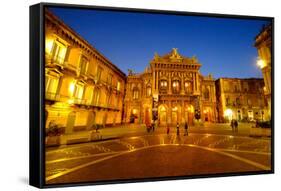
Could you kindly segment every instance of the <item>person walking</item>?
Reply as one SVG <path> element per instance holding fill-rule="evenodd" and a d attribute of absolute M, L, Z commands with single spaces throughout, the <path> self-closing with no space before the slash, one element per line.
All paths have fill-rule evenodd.
<path fill-rule="evenodd" d="M 169 125 L 167 125 L 167 135 L 169 135 L 170 129 Z"/>
<path fill-rule="evenodd" d="M 179 128 L 179 123 L 177 121 L 177 127 L 176 125 L 177 130 L 177 134 L 179 137 L 180 133 Z"/>
<path fill-rule="evenodd" d="M 232 131 L 233 133 L 235 129 L 234 128 L 234 120 L 232 118 L 230 125 L 232 129 Z"/>
<path fill-rule="evenodd" d="M 234 122 L 235 131 L 237 134 L 238 130 L 238 121 L 236 119 Z"/>
<path fill-rule="evenodd" d="M 188 136 L 188 125 L 186 121 L 185 123 L 185 131 L 184 136 Z"/>

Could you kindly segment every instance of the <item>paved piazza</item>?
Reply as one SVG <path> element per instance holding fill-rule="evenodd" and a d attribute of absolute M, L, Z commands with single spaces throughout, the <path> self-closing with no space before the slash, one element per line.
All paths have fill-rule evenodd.
<path fill-rule="evenodd" d="M 50 184 L 55 183 L 84 182 L 90 181 L 93 182 L 103 180 L 119 180 L 136 178 L 163 177 L 222 173 L 264 171 L 271 169 L 271 139 L 267 138 L 254 138 L 242 135 L 195 133 L 189 133 L 188 137 L 182 134 L 178 136 L 173 132 L 168 135 L 161 132 L 159 133 L 146 133 L 134 136 L 119 138 L 107 141 L 79 144 L 47 149 L 46 154 L 46 183 Z"/>

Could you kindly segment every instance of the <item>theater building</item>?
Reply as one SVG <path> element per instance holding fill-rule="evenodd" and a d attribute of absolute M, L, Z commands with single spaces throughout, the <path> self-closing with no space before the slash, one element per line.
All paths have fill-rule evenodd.
<path fill-rule="evenodd" d="M 216 98 L 215 81 L 211 75 L 207 76 L 200 75 L 200 69 L 201 65 L 196 57 L 185 57 L 179 54 L 176 48 L 173 48 L 171 52 L 165 55 L 161 56 L 156 53 L 146 69 L 141 73 L 135 73 L 130 69 L 127 79 L 124 106 L 124 122 L 129 123 L 146 123 L 155 117 L 157 123 L 160 125 L 172 124 L 188 122 L 189 124 L 193 124 L 195 120 L 206 122 L 216 122 L 217 117 L 216 106 Z"/>
<path fill-rule="evenodd" d="M 264 82 L 263 79 L 255 78 L 244 79 L 232 78 L 220 78 L 216 80 L 216 90 L 218 110 L 218 122 L 228 122 L 232 119 L 237 119 L 235 120 L 247 122 L 249 121 L 264 120 L 268 120 L 269 116 L 267 109 L 267 104 L 266 99 L 263 93 Z"/>
<path fill-rule="evenodd" d="M 104 56 L 86 41 L 54 15 L 46 9 L 45 14 L 45 88 L 46 128 L 48 128 L 51 121 L 65 128 L 65 133 L 71 133 L 75 131 L 90 129 L 96 124 L 109 126 L 121 123 L 125 83 L 126 75 L 117 67 L 113 64 Z"/>

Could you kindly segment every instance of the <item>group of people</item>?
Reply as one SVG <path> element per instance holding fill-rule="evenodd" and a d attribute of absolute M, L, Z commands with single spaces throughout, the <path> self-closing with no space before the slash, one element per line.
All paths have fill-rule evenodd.
<path fill-rule="evenodd" d="M 155 130 L 155 124 L 153 121 L 152 123 L 148 124 L 150 123 L 146 123 L 147 131 L 148 132 L 152 131 L 153 133 Z"/>
<path fill-rule="evenodd" d="M 150 124 L 147 123 L 146 125 L 147 129 L 147 132 L 151 132 L 150 131 L 154 132 L 155 130 L 155 123 L 153 122 Z M 185 122 L 184 127 L 184 136 L 188 136 L 188 129 L 189 127 L 187 122 Z M 177 132 L 176 130 L 178 137 L 180 134 L 180 125 L 178 122 L 176 126 Z M 167 135 L 169 135 L 170 131 L 170 127 L 168 124 L 167 129 Z"/>
<path fill-rule="evenodd" d="M 185 132 L 184 130 L 184 136 L 188 136 L 188 129 L 189 127 L 187 122 L 185 122 L 184 127 Z M 178 122 L 176 126 L 177 132 L 177 136 L 181 135 L 180 134 L 180 126 Z M 168 125 L 167 127 L 167 134 L 168 136 L 170 132 L 170 128 Z"/>

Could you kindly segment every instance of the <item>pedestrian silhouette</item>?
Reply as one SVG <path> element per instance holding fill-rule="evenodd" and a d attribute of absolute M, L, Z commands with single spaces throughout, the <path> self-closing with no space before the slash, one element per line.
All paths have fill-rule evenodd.
<path fill-rule="evenodd" d="M 185 131 L 184 136 L 188 136 L 188 125 L 186 121 L 185 123 Z"/>
<path fill-rule="evenodd" d="M 179 127 L 179 123 L 177 123 L 177 135 L 180 135 Z"/>
<path fill-rule="evenodd" d="M 235 128 L 234 125 L 234 119 L 232 119 L 230 125 L 232 129 L 232 131 L 233 133 L 235 129 L 233 128 Z"/>
<path fill-rule="evenodd" d="M 238 132 L 238 121 L 236 119 L 234 122 L 235 132 Z"/>
<path fill-rule="evenodd" d="M 167 135 L 169 135 L 170 129 L 169 125 L 168 127 L 167 125 Z"/>

